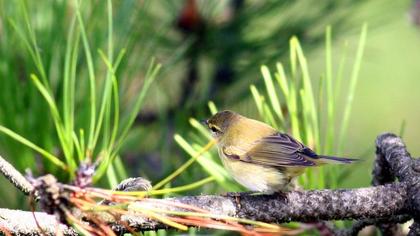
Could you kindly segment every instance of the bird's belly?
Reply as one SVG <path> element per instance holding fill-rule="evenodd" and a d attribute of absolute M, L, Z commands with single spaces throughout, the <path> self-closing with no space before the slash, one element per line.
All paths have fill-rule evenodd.
<path fill-rule="evenodd" d="M 225 156 L 222 160 L 224 165 L 227 170 L 233 177 L 236 181 L 248 189 L 254 191 L 270 193 L 284 190 L 287 185 L 290 181 L 290 178 L 286 176 L 278 170 L 274 168 L 261 166 L 256 165 L 239 161 L 227 161 Z"/>

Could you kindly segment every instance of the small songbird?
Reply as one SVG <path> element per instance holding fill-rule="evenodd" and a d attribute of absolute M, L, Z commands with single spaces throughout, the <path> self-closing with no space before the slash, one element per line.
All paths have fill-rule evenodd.
<path fill-rule="evenodd" d="M 252 191 L 268 193 L 288 191 L 291 187 L 291 182 L 298 176 L 303 173 L 306 167 L 316 166 L 328 163 L 344 164 L 356 161 L 358 159 L 353 159 L 319 155 L 286 133 L 282 133 L 268 125 L 259 121 L 247 118 L 231 111 L 220 111 L 212 117 L 204 121 L 213 136 L 217 141 L 218 151 L 224 166 L 237 182 Z"/>

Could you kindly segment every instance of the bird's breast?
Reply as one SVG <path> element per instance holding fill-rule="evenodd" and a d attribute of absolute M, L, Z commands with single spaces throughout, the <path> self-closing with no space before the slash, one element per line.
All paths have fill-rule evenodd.
<path fill-rule="evenodd" d="M 232 176 L 236 181 L 248 189 L 252 191 L 256 191 L 261 192 L 270 193 L 283 190 L 290 181 L 290 178 L 281 171 L 275 168 L 258 165 L 237 160 L 232 160 L 227 157 L 219 150 L 219 154 L 225 168 Z"/>

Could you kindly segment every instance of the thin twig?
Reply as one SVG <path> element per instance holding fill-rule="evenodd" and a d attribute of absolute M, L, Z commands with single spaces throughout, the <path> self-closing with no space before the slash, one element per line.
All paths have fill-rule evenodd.
<path fill-rule="evenodd" d="M 0 171 L 14 186 L 25 194 L 28 195 L 32 192 L 34 188 L 33 187 L 25 177 L 18 171 L 8 162 L 3 158 L 0 155 Z"/>

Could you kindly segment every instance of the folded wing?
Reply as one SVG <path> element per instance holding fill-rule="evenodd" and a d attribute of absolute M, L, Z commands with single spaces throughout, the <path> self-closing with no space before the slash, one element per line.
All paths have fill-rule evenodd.
<path fill-rule="evenodd" d="M 317 154 L 307 147 L 287 134 L 279 133 L 263 138 L 256 143 L 249 151 L 242 155 L 236 157 L 236 159 L 246 162 L 275 167 L 297 167 L 312 166 L 316 165 L 315 159 L 318 159 Z"/>

